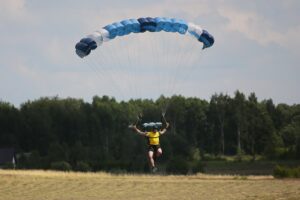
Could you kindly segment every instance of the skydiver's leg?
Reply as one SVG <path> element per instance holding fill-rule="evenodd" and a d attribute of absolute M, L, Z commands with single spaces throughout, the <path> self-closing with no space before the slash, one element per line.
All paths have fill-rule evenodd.
<path fill-rule="evenodd" d="M 156 158 L 160 157 L 162 155 L 162 151 L 161 147 L 159 147 L 156 152 Z"/>
<path fill-rule="evenodd" d="M 148 152 L 148 156 L 149 162 L 151 169 L 155 167 L 155 163 L 153 158 L 153 154 L 154 154 L 152 150 L 149 150 Z"/>

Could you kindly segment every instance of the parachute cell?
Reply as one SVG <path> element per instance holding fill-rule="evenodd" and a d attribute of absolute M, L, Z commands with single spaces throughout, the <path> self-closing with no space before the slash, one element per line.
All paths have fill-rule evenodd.
<path fill-rule="evenodd" d="M 81 58 L 87 55 L 92 51 L 90 50 L 93 50 L 97 48 L 97 45 L 95 41 L 91 38 L 84 38 L 82 39 L 81 39 L 79 43 L 75 44 L 77 45 L 75 46 L 77 55 L 81 57 Z"/>
<path fill-rule="evenodd" d="M 210 34 L 205 30 L 203 30 L 203 32 L 200 36 L 198 40 L 204 44 L 203 49 L 207 48 L 212 46 L 214 42 L 214 39 L 212 35 Z"/>
<path fill-rule="evenodd" d="M 92 40 L 96 42 L 97 46 L 101 46 L 103 42 L 103 38 L 101 33 L 97 31 L 95 31 L 95 32 L 87 36 L 87 38 L 91 38 Z"/>
<path fill-rule="evenodd" d="M 141 32 L 149 31 L 150 32 L 156 32 L 156 24 L 155 19 L 148 17 L 146 18 L 139 18 L 138 20 L 139 24 L 140 22 Z"/>

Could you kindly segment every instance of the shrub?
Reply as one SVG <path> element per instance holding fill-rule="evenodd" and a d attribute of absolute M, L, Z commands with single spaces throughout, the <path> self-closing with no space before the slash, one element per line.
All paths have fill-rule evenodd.
<path fill-rule="evenodd" d="M 199 162 L 196 162 L 191 165 L 191 169 L 192 173 L 196 174 L 194 173 L 201 173 L 199 172 L 204 173 L 205 169 L 205 166 L 203 162 L 197 161 Z"/>
<path fill-rule="evenodd" d="M 294 178 L 300 178 L 300 167 L 296 167 L 298 168 L 294 168 L 293 171 Z"/>
<path fill-rule="evenodd" d="M 4 163 L 0 168 L 5 169 L 14 169 L 15 167 L 15 165 L 13 163 L 9 162 L 8 163 Z"/>
<path fill-rule="evenodd" d="M 170 160 L 167 164 L 167 165 L 166 169 L 167 173 L 178 174 L 187 174 L 189 171 L 189 164 L 184 158 L 180 157 L 174 157 L 174 158 Z"/>
<path fill-rule="evenodd" d="M 273 176 L 277 178 L 280 178 L 289 177 L 287 169 L 285 167 L 277 165 L 274 169 L 273 172 Z"/>
<path fill-rule="evenodd" d="M 76 167 L 76 171 L 86 172 L 91 171 L 91 168 L 89 164 L 85 162 L 81 161 L 77 163 Z"/>
<path fill-rule="evenodd" d="M 199 161 L 201 158 L 201 153 L 199 149 L 200 148 L 191 148 L 190 151 L 190 159 L 193 161 Z"/>
<path fill-rule="evenodd" d="M 277 165 L 274 169 L 273 174 L 274 177 L 277 178 L 300 178 L 300 167 L 293 168 L 282 166 Z"/>
<path fill-rule="evenodd" d="M 64 161 L 59 161 L 57 162 L 52 162 L 50 166 L 50 168 L 54 170 L 65 171 L 70 171 L 72 168 L 70 164 L 68 162 Z"/>
<path fill-rule="evenodd" d="M 203 160 L 208 161 L 226 161 L 227 160 L 225 156 L 219 155 L 208 154 L 204 154 L 204 156 Z"/>

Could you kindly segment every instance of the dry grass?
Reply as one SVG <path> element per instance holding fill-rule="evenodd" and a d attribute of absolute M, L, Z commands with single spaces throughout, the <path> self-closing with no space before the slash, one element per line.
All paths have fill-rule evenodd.
<path fill-rule="evenodd" d="M 0 200 L 99 200 L 103 199 L 108 200 L 113 200 L 158 199 L 163 200 L 214 199 L 263 199 L 267 200 L 276 199 L 286 199 L 293 200 L 300 199 L 300 180 L 291 179 L 287 180 L 278 180 L 274 179 L 270 176 L 220 176 L 199 174 L 194 176 L 161 176 L 139 175 L 113 175 L 105 173 L 69 173 L 48 171 L 4 170 L 0 170 Z"/>

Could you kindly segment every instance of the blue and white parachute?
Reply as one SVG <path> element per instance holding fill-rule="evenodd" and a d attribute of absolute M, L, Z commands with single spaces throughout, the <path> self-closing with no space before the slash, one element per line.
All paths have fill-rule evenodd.
<path fill-rule="evenodd" d="M 127 35 L 131 33 L 143 33 L 147 31 L 152 32 L 159 32 L 161 31 L 178 33 L 184 35 L 188 33 L 195 37 L 199 42 L 203 43 L 203 49 L 210 47 L 214 44 L 214 37 L 205 30 L 199 26 L 192 23 L 188 23 L 181 19 L 162 17 L 154 17 L 156 18 L 149 17 L 144 18 L 132 19 L 127 19 L 122 21 L 113 23 L 105 26 L 100 30 L 93 33 L 80 40 L 75 47 L 77 55 L 82 58 L 90 54 L 91 50 L 93 50 L 102 45 L 102 43 L 114 39 L 114 38 Z"/>

